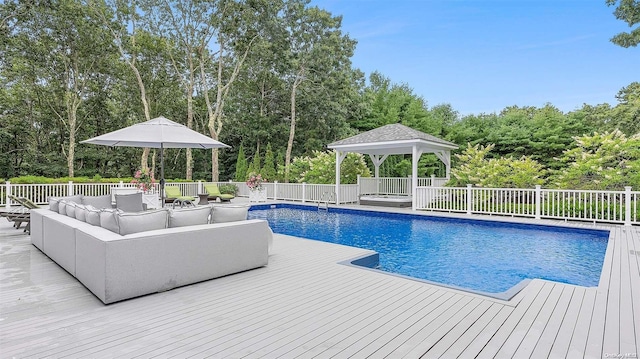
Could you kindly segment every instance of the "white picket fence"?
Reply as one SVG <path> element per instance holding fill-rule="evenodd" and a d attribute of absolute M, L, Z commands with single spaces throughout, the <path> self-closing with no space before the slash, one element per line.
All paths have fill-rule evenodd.
<path fill-rule="evenodd" d="M 572 190 L 543 189 L 539 186 L 529 189 L 481 188 L 469 186 L 465 188 L 449 187 L 417 187 L 416 209 L 421 210 L 456 212 L 471 214 L 501 215 L 525 217 L 585 221 L 596 223 L 616 223 L 628 225 L 639 224 L 638 217 L 638 199 L 640 192 L 632 190 L 631 186 L 622 191 Z"/>
<path fill-rule="evenodd" d="M 110 194 L 112 188 L 135 188 L 134 184 L 121 182 L 117 183 L 75 183 L 71 182 L 60 184 L 14 184 L 7 182 L 0 186 L 0 206 L 8 207 L 18 204 L 11 201 L 8 195 L 30 198 L 35 204 L 46 204 L 49 197 L 61 197 L 79 194 L 94 196 Z M 327 184 L 285 183 L 270 182 L 263 184 L 267 191 L 267 198 L 274 200 L 283 200 L 307 202 L 327 202 L 336 205 L 335 185 Z M 166 186 L 178 186 L 184 196 L 196 196 L 204 191 L 204 185 L 211 182 L 166 182 Z M 359 199 L 358 185 L 340 185 L 340 204 L 357 203 Z M 249 197 L 250 189 L 244 182 L 215 182 L 219 185 L 232 184 L 238 186 L 238 197 Z M 159 186 L 156 182 L 154 191 L 159 194 Z"/>
<path fill-rule="evenodd" d="M 497 215 L 584 221 L 596 223 L 640 224 L 638 216 L 638 201 L 640 193 L 626 186 L 624 191 L 600 191 L 543 189 L 539 186 L 527 189 L 483 188 L 468 186 L 463 188 L 442 186 L 445 179 L 431 177 L 419 179 L 415 195 L 416 209 L 420 210 L 492 215 Z M 129 183 L 76 183 L 70 182 L 62 184 L 14 184 L 7 182 L 0 186 L 0 204 L 8 208 L 15 204 L 9 199 L 9 195 L 28 198 L 38 204 L 46 204 L 49 197 L 61 197 L 75 194 L 96 195 L 105 195 L 110 193 L 113 187 L 136 187 Z M 340 186 L 340 204 L 358 203 L 360 195 L 388 195 L 411 196 L 411 178 L 358 178 L 358 184 Z M 275 200 L 336 203 L 335 185 L 328 184 L 285 183 L 270 182 L 263 184 L 266 189 L 268 199 Z M 208 182 L 167 182 L 167 185 L 180 187 L 182 194 L 194 196 L 203 192 L 203 186 Z M 217 182 L 218 185 L 233 184 L 239 188 L 238 197 L 249 197 L 250 190 L 244 182 Z"/>

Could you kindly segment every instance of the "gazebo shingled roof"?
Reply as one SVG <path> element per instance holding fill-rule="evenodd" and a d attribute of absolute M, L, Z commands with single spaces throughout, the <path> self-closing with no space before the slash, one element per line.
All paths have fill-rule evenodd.
<path fill-rule="evenodd" d="M 354 136 L 338 141 L 332 143 L 327 146 L 330 148 L 337 146 L 368 143 L 410 140 L 423 140 L 429 142 L 456 147 L 457 149 L 457 145 L 434 136 L 411 128 L 401 124 L 390 124 L 364 132 Z"/>

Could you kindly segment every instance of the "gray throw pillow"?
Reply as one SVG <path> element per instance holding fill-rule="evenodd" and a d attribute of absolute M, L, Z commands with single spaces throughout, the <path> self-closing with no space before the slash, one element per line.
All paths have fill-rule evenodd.
<path fill-rule="evenodd" d="M 222 223 L 229 222 L 246 220 L 248 215 L 249 205 L 222 205 L 220 206 L 214 206 L 212 212 L 211 223 Z"/>
<path fill-rule="evenodd" d="M 66 205 L 66 212 L 65 214 L 69 217 L 75 218 L 75 213 L 76 203 L 74 202 L 67 202 Z"/>
<path fill-rule="evenodd" d="M 66 205 L 68 202 L 69 201 L 65 199 L 61 199 L 58 203 L 58 213 L 64 215 L 66 215 Z"/>
<path fill-rule="evenodd" d="M 188 226 L 204 224 L 208 223 L 210 212 L 211 214 L 211 206 L 197 206 L 199 207 L 187 208 L 173 209 L 169 209 L 169 216 L 168 227 L 170 228 Z"/>
<path fill-rule="evenodd" d="M 84 196 L 82 199 L 82 204 L 86 205 L 90 205 L 96 208 L 112 208 L 111 195 L 107 194 L 109 195 L 97 196 Z"/>
<path fill-rule="evenodd" d="M 125 212 L 139 212 L 144 210 L 143 206 L 142 197 L 142 193 L 134 193 L 132 194 L 116 194 L 115 196 L 116 208 L 123 210 Z"/>
<path fill-rule="evenodd" d="M 116 214 L 121 211 L 114 209 L 100 209 L 100 226 L 113 232 L 117 233 L 119 232 L 118 223 L 116 218 Z"/>
<path fill-rule="evenodd" d="M 119 229 L 119 234 L 123 235 L 159 229 L 163 229 L 167 227 L 167 222 L 168 212 L 165 208 L 164 209 L 156 210 L 140 212 L 120 212 L 114 217 L 116 217 Z"/>
<path fill-rule="evenodd" d="M 83 222 L 86 222 L 86 209 L 84 205 L 78 204 L 77 204 L 75 208 L 75 218 Z"/>
<path fill-rule="evenodd" d="M 94 207 L 90 205 L 86 205 L 85 208 L 86 214 L 85 218 L 87 223 L 88 223 L 95 226 L 100 226 L 100 216 L 101 210 Z"/>

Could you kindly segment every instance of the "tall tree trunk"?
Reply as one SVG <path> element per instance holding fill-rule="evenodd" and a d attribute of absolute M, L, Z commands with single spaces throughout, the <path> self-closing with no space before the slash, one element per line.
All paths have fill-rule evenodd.
<path fill-rule="evenodd" d="M 190 65 L 190 77 L 189 82 L 187 86 L 187 127 L 191 129 L 193 126 L 193 94 L 194 82 L 193 67 L 194 66 Z M 187 147 L 186 152 L 186 180 L 193 180 L 193 168 L 192 149 Z"/>
<path fill-rule="evenodd" d="M 69 143 L 68 148 L 67 155 L 68 177 L 74 177 L 74 168 L 75 150 L 76 144 L 75 140 L 76 134 L 76 111 L 74 110 L 68 114 L 69 116 Z"/>
<path fill-rule="evenodd" d="M 301 84 L 305 71 L 303 66 L 298 73 L 293 83 L 290 96 L 291 108 L 291 119 L 290 130 L 286 153 L 285 158 L 285 182 L 289 184 L 289 180 L 291 157 L 292 149 L 295 136 L 296 120 L 296 95 L 298 86 Z"/>
<path fill-rule="evenodd" d="M 296 119 L 296 91 L 299 82 L 295 81 L 292 87 L 290 98 L 291 104 L 291 120 L 289 137 L 287 145 L 286 153 L 285 158 L 285 183 L 289 183 L 289 179 L 291 158 L 293 143 L 295 135 Z"/>

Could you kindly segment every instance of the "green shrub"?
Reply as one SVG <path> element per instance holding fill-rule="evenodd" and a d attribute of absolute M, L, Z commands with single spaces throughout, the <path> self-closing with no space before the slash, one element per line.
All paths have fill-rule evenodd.
<path fill-rule="evenodd" d="M 220 193 L 225 194 L 231 194 L 235 196 L 238 193 L 239 189 L 235 184 L 224 184 L 219 186 Z"/>

